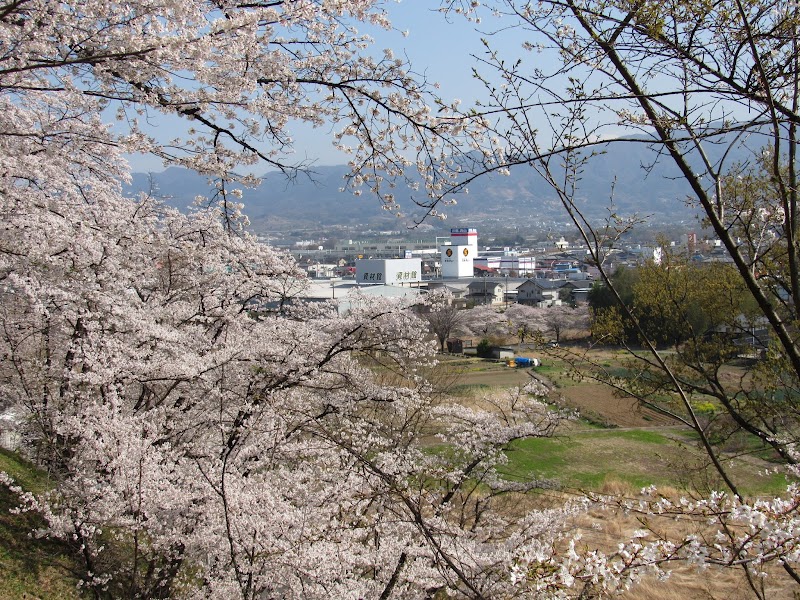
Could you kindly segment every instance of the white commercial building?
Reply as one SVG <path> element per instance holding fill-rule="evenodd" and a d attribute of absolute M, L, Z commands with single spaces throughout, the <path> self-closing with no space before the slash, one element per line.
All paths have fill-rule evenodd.
<path fill-rule="evenodd" d="M 472 277 L 474 272 L 473 267 L 473 261 L 478 255 L 477 229 L 472 228 L 452 228 L 450 234 L 450 242 L 440 247 L 441 267 L 441 275 L 446 278 L 453 278 Z"/>
<path fill-rule="evenodd" d="M 473 277 L 473 261 L 475 253 L 471 246 L 442 245 L 440 249 L 441 255 L 441 272 L 443 277 L 448 278 Z"/>
<path fill-rule="evenodd" d="M 420 258 L 406 258 L 404 259 L 363 259 L 355 261 L 356 275 L 355 281 L 359 284 L 372 284 L 399 285 L 407 283 L 417 283 L 421 281 L 422 270 Z"/>

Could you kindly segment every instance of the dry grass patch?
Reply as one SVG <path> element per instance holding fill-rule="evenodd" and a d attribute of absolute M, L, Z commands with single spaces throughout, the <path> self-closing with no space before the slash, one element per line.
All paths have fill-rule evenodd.
<path fill-rule="evenodd" d="M 636 585 L 618 597 L 624 600 L 738 600 L 751 599 L 755 597 L 742 568 L 712 565 L 702 568 L 678 560 L 666 565 L 669 576 L 663 580 L 653 576 L 646 576 Z M 621 510 L 617 505 L 609 504 L 603 506 L 599 505 L 574 523 L 585 547 L 599 550 L 609 555 L 617 551 L 618 544 L 630 539 L 637 530 L 652 530 L 660 538 L 679 541 L 689 534 L 697 534 L 712 537 L 717 527 L 705 521 L 686 518 L 680 520 L 669 517 L 643 516 Z M 796 600 L 798 596 L 796 584 L 780 565 L 772 564 L 766 569 L 767 577 L 756 580 L 756 585 L 763 586 L 764 597 L 776 600 Z M 636 498 L 637 492 L 625 482 L 611 480 L 600 490 L 611 498 Z M 676 499 L 682 494 L 677 490 L 664 487 L 658 490 L 665 496 Z"/>

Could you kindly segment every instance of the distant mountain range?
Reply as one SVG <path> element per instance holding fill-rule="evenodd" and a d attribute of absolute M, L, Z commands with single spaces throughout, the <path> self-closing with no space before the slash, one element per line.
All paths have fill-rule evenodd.
<path fill-rule="evenodd" d="M 604 153 L 591 158 L 583 170 L 578 193 L 582 210 L 595 219 L 607 215 L 613 199 L 613 211 L 621 215 L 648 215 L 653 222 L 688 221 L 694 217 L 684 201 L 691 192 L 672 164 L 665 159 L 651 166 L 654 157 L 644 144 L 623 144 L 609 144 Z M 277 171 L 265 174 L 258 189 L 244 189 L 243 202 L 255 230 L 272 231 L 298 227 L 344 225 L 397 227 L 397 219 L 382 209 L 378 200 L 366 193 L 358 198 L 349 192 L 340 192 L 347 170 L 346 166 L 322 166 L 291 181 Z M 444 208 L 452 225 L 471 223 L 479 225 L 492 221 L 526 225 L 564 222 L 566 217 L 554 191 L 532 168 L 523 166 L 512 170 L 510 176 L 486 176 L 471 184 L 468 193 L 457 198 L 457 205 Z M 135 173 L 126 193 L 132 194 L 152 189 L 170 204 L 182 209 L 188 207 L 196 196 L 204 196 L 211 193 L 207 179 L 190 171 L 174 167 L 158 173 Z M 399 192 L 397 198 L 409 220 L 418 219 L 422 211 Z"/>

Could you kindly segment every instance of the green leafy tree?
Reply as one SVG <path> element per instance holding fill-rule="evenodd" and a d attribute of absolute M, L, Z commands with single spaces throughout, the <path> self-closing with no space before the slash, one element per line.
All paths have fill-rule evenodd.
<path fill-rule="evenodd" d="M 664 253 L 661 263 L 649 262 L 636 269 L 624 269 L 624 276 L 612 275 L 612 285 L 620 291 L 621 307 L 616 301 L 609 286 L 597 285 L 589 295 L 594 318 L 593 332 L 596 337 L 641 344 L 649 340 L 661 346 L 668 347 L 691 341 L 714 339 L 734 338 L 752 330 L 759 314 L 756 304 L 734 268 L 726 263 L 695 263 L 682 256 L 676 256 Z"/>
<path fill-rule="evenodd" d="M 624 266 L 616 269 L 610 277 L 613 283 L 613 289 L 617 291 L 617 295 L 627 304 L 632 303 L 634 287 L 638 281 L 639 275 L 638 270 Z M 597 310 L 617 305 L 617 299 L 610 288 L 601 281 L 596 281 L 593 285 L 589 293 L 589 302 L 590 306 L 593 310 Z"/>
<path fill-rule="evenodd" d="M 593 337 L 600 342 L 619 343 L 634 336 L 634 334 L 630 329 L 630 323 L 624 322 L 619 312 L 619 303 L 629 306 L 633 305 L 634 287 L 638 281 L 639 275 L 638 270 L 626 267 L 618 267 L 610 277 L 610 284 L 602 281 L 595 281 L 588 295 L 589 306 L 592 319 L 591 327 Z"/>

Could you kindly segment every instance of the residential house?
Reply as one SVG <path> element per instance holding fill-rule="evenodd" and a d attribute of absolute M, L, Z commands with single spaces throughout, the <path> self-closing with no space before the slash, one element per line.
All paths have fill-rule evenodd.
<path fill-rule="evenodd" d="M 561 289 L 570 282 L 566 280 L 558 280 L 540 279 L 528 279 L 517 287 L 517 302 L 523 304 L 538 306 L 553 306 L 561 304 L 560 295 Z"/>
<path fill-rule="evenodd" d="M 503 281 L 496 281 L 486 278 L 482 278 L 471 282 L 468 286 L 468 291 L 467 299 L 475 304 L 499 304 L 504 302 L 506 289 Z"/>
<path fill-rule="evenodd" d="M 575 304 L 588 302 L 588 297 L 594 282 L 590 280 L 569 280 L 564 283 L 559 292 L 559 297 L 563 299 L 565 295 L 568 295 L 568 302 Z"/>
<path fill-rule="evenodd" d="M 430 281 L 428 284 L 428 289 L 431 293 L 436 290 L 445 290 L 449 292 L 452 297 L 451 305 L 460 308 L 466 308 L 468 300 L 467 298 L 468 290 L 466 285 L 455 285 L 434 281 Z"/>

